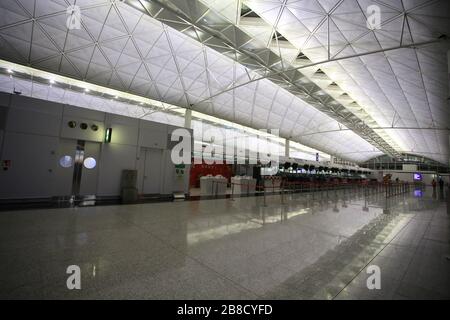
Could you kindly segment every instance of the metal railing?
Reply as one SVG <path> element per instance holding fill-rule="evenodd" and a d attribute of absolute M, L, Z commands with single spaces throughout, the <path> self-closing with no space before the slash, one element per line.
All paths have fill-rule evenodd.
<path fill-rule="evenodd" d="M 263 194 L 263 206 L 267 206 L 267 195 L 279 194 L 281 204 L 285 204 L 286 198 L 285 193 L 305 193 L 310 194 L 313 200 L 315 199 L 317 194 L 326 195 L 327 199 L 332 191 L 337 198 L 339 191 L 343 191 L 345 196 L 346 192 L 353 191 L 359 195 L 364 196 L 383 194 L 387 199 L 398 195 L 405 194 L 411 191 L 411 183 L 403 182 L 385 182 L 351 181 L 347 182 L 327 181 L 320 182 L 306 181 L 289 181 L 285 179 L 276 180 L 272 179 L 263 179 L 261 186 L 252 181 L 247 183 L 240 183 L 224 181 L 212 181 L 212 196 L 217 198 L 219 195 L 219 184 L 226 184 L 226 189 L 231 188 L 230 200 L 234 202 L 236 195 L 236 186 L 241 186 L 241 190 L 246 190 L 238 194 L 245 194 L 246 196 Z M 228 195 L 226 190 L 224 196 Z M 267 181 L 272 181 L 271 185 Z"/>

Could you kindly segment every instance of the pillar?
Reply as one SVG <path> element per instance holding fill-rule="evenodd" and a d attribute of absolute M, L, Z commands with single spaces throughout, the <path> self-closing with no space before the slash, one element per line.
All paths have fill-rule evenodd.
<path fill-rule="evenodd" d="M 290 154 L 290 140 L 286 139 L 285 140 L 285 157 L 289 158 Z"/>
<path fill-rule="evenodd" d="M 185 114 L 185 119 L 184 126 L 185 128 L 189 128 L 190 130 L 191 126 L 192 114 L 192 110 L 190 109 L 186 109 Z"/>

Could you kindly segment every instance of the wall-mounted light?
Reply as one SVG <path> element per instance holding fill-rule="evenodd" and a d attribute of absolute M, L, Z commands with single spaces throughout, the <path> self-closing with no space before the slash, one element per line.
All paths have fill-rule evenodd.
<path fill-rule="evenodd" d="M 55 84 L 55 80 L 53 79 L 49 79 L 49 83 L 51 84 Z"/>
<path fill-rule="evenodd" d="M 13 73 L 13 70 L 11 69 L 7 69 L 7 72 L 11 74 Z"/>
<path fill-rule="evenodd" d="M 107 128 L 105 132 L 105 143 L 109 143 L 111 142 L 112 134 L 112 128 Z"/>

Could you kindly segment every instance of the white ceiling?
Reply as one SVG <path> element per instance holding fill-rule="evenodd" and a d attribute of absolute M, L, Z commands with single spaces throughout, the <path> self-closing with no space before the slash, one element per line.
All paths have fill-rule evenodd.
<path fill-rule="evenodd" d="M 327 80 L 317 80 L 316 83 L 333 96 L 333 89 L 328 86 L 334 81 L 342 91 L 337 94 L 337 101 L 343 90 L 351 97 L 345 106 L 360 118 L 371 123 L 371 128 L 392 127 L 399 129 L 374 129 L 401 152 L 419 154 L 447 164 L 449 163 L 449 127 L 450 117 L 448 97 L 449 79 L 448 73 L 447 52 L 450 48 L 448 43 L 440 43 L 376 53 L 315 66 L 300 70 L 314 80 L 314 73 L 320 68 L 328 76 Z M 270 45 L 271 30 L 277 30 L 287 41 L 283 42 L 285 54 L 284 58 L 296 66 L 300 64 L 294 53 L 303 53 L 312 63 L 328 60 L 328 48 L 332 59 L 417 43 L 432 41 L 450 31 L 450 2 L 445 0 L 437 1 L 426 0 L 422 1 L 403 0 L 387 1 L 351 0 L 301 0 L 244 0 L 245 4 L 261 17 L 265 24 L 254 18 L 242 18 L 240 24 L 251 33 L 266 37 L 266 41 Z M 367 8 L 370 4 L 380 7 L 381 19 L 381 29 L 369 30 L 366 25 Z M 225 1 L 232 7 L 233 0 L 221 1 L 221 5 L 226 7 Z M 232 10 L 227 10 L 228 18 L 235 19 Z M 214 5 L 216 1 L 203 0 Z M 430 128 L 446 129 L 448 130 L 430 130 Z"/>
<path fill-rule="evenodd" d="M 55 84 L 51 84 L 41 78 L 36 82 L 36 78 L 30 79 L 27 77 L 15 74 L 0 74 L 0 92 L 5 92 L 9 93 L 20 92 L 21 95 L 58 103 L 72 105 L 84 108 L 122 115 L 129 117 L 148 120 L 182 127 L 185 123 L 185 109 L 175 108 L 150 108 L 144 104 L 121 100 L 120 97 L 116 98 L 109 98 L 104 95 L 99 95 L 92 91 L 82 91 L 69 87 L 60 86 L 59 83 Z M 192 115 L 191 126 L 197 134 L 194 138 L 198 138 L 200 133 L 210 130 L 220 131 L 224 137 L 230 133 L 229 130 L 237 131 L 238 134 L 246 133 L 249 137 L 254 137 L 261 132 L 239 125 L 235 125 L 230 122 L 220 121 L 218 119 L 194 112 Z M 329 161 L 331 157 L 327 154 L 300 144 L 291 142 L 290 144 L 291 156 L 299 159 L 315 161 L 318 152 L 321 160 L 322 161 Z M 279 139 L 267 142 L 271 149 L 270 153 L 281 156 L 285 156 L 285 146 L 283 141 Z M 249 145 L 247 149 L 257 152 L 258 145 Z M 203 145 L 203 140 L 195 140 Z"/>
<path fill-rule="evenodd" d="M 83 93 L 53 85 L 46 83 L 42 83 L 28 79 L 23 79 L 13 76 L 0 74 L 0 92 L 14 93 L 14 91 L 18 92 L 22 95 L 39 99 L 86 108 L 116 114 L 174 125 L 179 126 L 184 126 L 184 116 L 179 114 L 160 111 L 157 109 L 151 110 L 138 104 L 133 105 L 116 99 L 112 99 L 87 93 Z"/>
<path fill-rule="evenodd" d="M 383 154 L 358 135 L 342 126 L 335 120 L 271 81 L 265 79 L 245 85 L 207 100 L 211 96 L 228 88 L 244 83 L 258 76 L 252 70 L 182 33 L 119 1 L 76 1 L 82 11 L 82 29 L 69 31 L 66 27 L 66 7 L 75 1 L 52 0 L 1 0 L 0 5 L 0 56 L 4 59 L 173 104 L 202 112 L 259 129 L 280 129 L 281 135 L 327 153 L 358 162 Z M 437 46 L 414 50 L 405 49 L 332 63 L 322 67 L 323 71 L 365 109 L 360 117 L 371 117 L 371 127 L 390 126 L 393 118 L 396 125 L 416 128 L 448 125 L 448 89 L 447 66 L 442 64 L 442 50 Z M 269 1 L 257 0 L 246 3 L 263 18 L 266 24 L 274 26 L 289 42 L 284 50 L 277 49 L 284 58 L 295 64 L 292 47 L 303 52 L 312 61 L 323 60 L 323 33 L 314 31 L 313 24 L 319 25 L 327 6 L 317 11 L 317 1 Z M 396 130 L 379 130 L 386 140 L 401 151 L 420 154 L 448 164 L 448 132 L 434 130 L 400 129 Z M 391 43 L 387 40 L 374 42 L 376 38 L 358 40 L 339 54 L 346 55 L 359 49 L 370 50 Z M 239 11 L 235 0 L 215 1 L 229 8 L 218 12 L 229 17 Z M 354 39 L 355 31 L 342 23 L 338 22 L 334 33 Z M 353 15 L 354 6 L 345 5 L 346 0 L 341 5 L 344 12 L 338 11 L 334 13 Z M 313 41 L 302 44 L 299 38 L 308 34 Z M 346 41 L 340 36 L 334 45 L 334 51 Z M 418 29 L 419 39 L 423 41 L 426 28 Z M 305 12 L 312 16 L 306 20 Z M 341 20 L 349 21 L 344 15 Z M 237 24 L 245 23 L 236 19 Z"/>

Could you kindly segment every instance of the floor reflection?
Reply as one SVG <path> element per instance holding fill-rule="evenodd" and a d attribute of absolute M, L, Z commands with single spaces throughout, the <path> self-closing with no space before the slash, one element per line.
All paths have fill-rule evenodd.
<path fill-rule="evenodd" d="M 362 189 L 321 191 L 314 193 L 291 193 L 267 196 L 266 203 L 261 197 L 97 207 L 5 212 L 0 215 L 0 297 L 5 298 L 76 298 L 229 299 L 307 299 L 450 298 L 449 237 L 448 192 L 433 192 L 432 188 L 414 189 L 408 193 L 386 198 L 385 193 Z M 367 267 L 372 264 L 379 264 L 384 280 L 382 290 L 370 291 L 365 284 Z M 66 269 L 68 265 L 79 265 L 82 272 L 82 291 L 69 291 L 65 284 L 67 278 Z"/>

